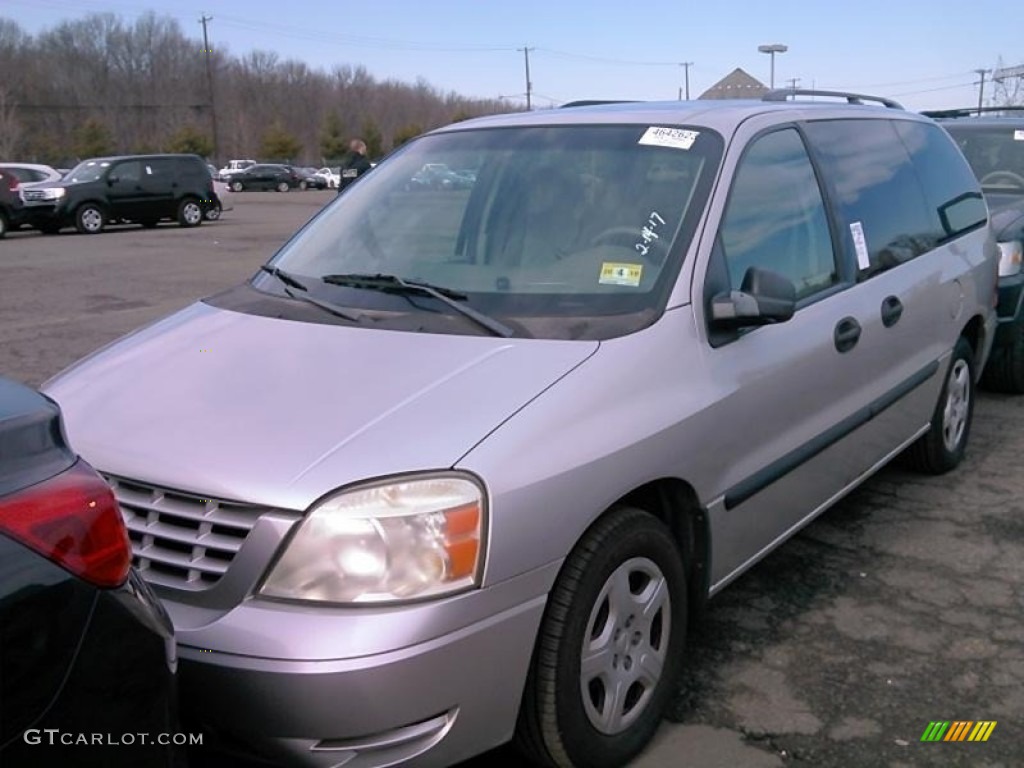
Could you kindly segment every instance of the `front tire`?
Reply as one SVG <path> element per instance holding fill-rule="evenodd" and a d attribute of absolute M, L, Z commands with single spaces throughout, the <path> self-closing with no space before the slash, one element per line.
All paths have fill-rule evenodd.
<path fill-rule="evenodd" d="M 679 670 L 686 630 L 687 606 L 686 580 L 679 551 L 669 529 L 655 517 L 637 508 L 616 508 L 593 525 L 567 558 L 550 596 L 538 638 L 516 731 L 516 746 L 537 764 L 562 768 L 619 768 L 642 750 L 657 729 Z"/>
<path fill-rule="evenodd" d="M 283 193 L 288 192 L 290 188 L 287 182 L 282 182 L 277 183 L 276 188 L 278 192 Z"/>
<path fill-rule="evenodd" d="M 104 212 L 97 204 L 91 203 L 85 203 L 78 208 L 75 215 L 75 223 L 77 231 L 82 234 L 97 234 L 103 231 L 106 223 L 106 218 Z"/>
<path fill-rule="evenodd" d="M 207 220 L 212 221 L 220 220 L 219 219 L 222 213 L 222 207 L 220 201 L 215 201 L 214 205 L 207 210 L 204 215 Z"/>
<path fill-rule="evenodd" d="M 1024 317 L 1018 317 L 1011 324 L 1009 330 L 1010 337 L 1006 345 L 994 350 L 982 374 L 981 385 L 992 391 L 1009 394 L 1024 394 Z"/>
<path fill-rule="evenodd" d="M 6 214 L 2 211 L 0 211 L 0 238 L 5 237 L 9 229 L 9 223 Z"/>
<path fill-rule="evenodd" d="M 908 457 L 912 466 L 919 471 L 936 475 L 946 473 L 953 469 L 962 461 L 967 447 L 974 406 L 974 350 L 965 338 L 960 337 L 955 346 L 940 396 L 934 412 L 929 430 L 908 449 Z"/>
<path fill-rule="evenodd" d="M 239 181 L 235 181 L 230 184 L 231 190 L 235 192 L 242 192 L 244 188 L 243 183 Z"/>
<path fill-rule="evenodd" d="M 199 226 L 203 220 L 203 212 L 199 201 L 194 198 L 184 198 L 178 206 L 177 215 L 177 221 L 181 227 L 189 228 Z"/>
<path fill-rule="evenodd" d="M 305 180 L 301 181 L 299 185 L 299 189 L 303 191 L 307 190 L 309 185 Z M 281 190 L 279 191 L 283 191 L 285 190 Z"/>

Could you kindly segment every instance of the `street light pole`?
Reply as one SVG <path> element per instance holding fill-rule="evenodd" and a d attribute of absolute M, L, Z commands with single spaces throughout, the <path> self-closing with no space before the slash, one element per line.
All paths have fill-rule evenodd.
<path fill-rule="evenodd" d="M 776 53 L 784 53 L 788 51 L 788 46 L 783 44 L 766 44 L 758 46 L 758 51 L 762 53 L 769 54 L 771 58 L 770 83 L 770 88 L 774 90 L 775 66 L 775 57 Z"/>

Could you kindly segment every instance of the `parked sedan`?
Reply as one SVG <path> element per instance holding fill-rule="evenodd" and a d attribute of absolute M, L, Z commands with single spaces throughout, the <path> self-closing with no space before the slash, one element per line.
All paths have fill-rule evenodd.
<path fill-rule="evenodd" d="M 20 181 L 24 188 L 28 188 L 35 184 L 58 181 L 62 178 L 63 174 L 48 165 L 27 163 L 0 163 L 0 169 L 8 172 L 15 176 Z"/>
<path fill-rule="evenodd" d="M 323 177 L 327 183 L 328 189 L 335 189 L 338 187 L 340 180 L 340 167 L 323 167 L 316 171 L 317 175 Z"/>
<path fill-rule="evenodd" d="M 328 181 L 315 168 L 309 167 L 295 167 L 294 169 L 300 178 L 299 189 L 315 189 L 320 190 L 328 188 Z"/>
<path fill-rule="evenodd" d="M 53 401 L 20 384 L 0 377 L 0 765 L 38 765 L 169 766 L 178 764 L 175 747 L 156 743 L 163 735 L 176 736 L 176 654 L 170 621 L 150 589 L 131 568 L 131 550 L 126 528 L 111 490 L 101 476 L 71 450 L 65 441 L 61 412 Z M 100 733 L 118 740 L 119 746 L 75 746 L 75 736 Z M 138 736 L 144 732 L 155 743 L 144 747 Z M 122 735 L 133 736 L 131 747 Z"/>
<path fill-rule="evenodd" d="M 276 190 L 280 192 L 286 192 L 299 186 L 302 179 L 295 169 L 288 166 L 276 164 L 259 164 L 238 172 L 232 175 L 229 185 L 232 191 L 239 192 L 246 190 Z"/>

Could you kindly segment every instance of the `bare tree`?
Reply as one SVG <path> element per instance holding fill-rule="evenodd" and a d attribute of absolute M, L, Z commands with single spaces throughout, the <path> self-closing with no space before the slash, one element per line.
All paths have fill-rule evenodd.
<path fill-rule="evenodd" d="M 9 158 L 13 157 L 15 149 L 19 144 L 21 137 L 22 130 L 9 88 L 0 83 L 0 158 Z"/>

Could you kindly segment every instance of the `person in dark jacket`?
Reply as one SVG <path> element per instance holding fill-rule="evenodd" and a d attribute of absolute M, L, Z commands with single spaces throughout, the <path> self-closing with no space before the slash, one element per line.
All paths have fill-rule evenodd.
<path fill-rule="evenodd" d="M 363 140 L 357 138 L 351 140 L 349 144 L 349 160 L 341 167 L 338 188 L 338 194 L 342 192 L 359 177 L 371 169 L 371 164 L 367 158 L 367 146 Z"/>

